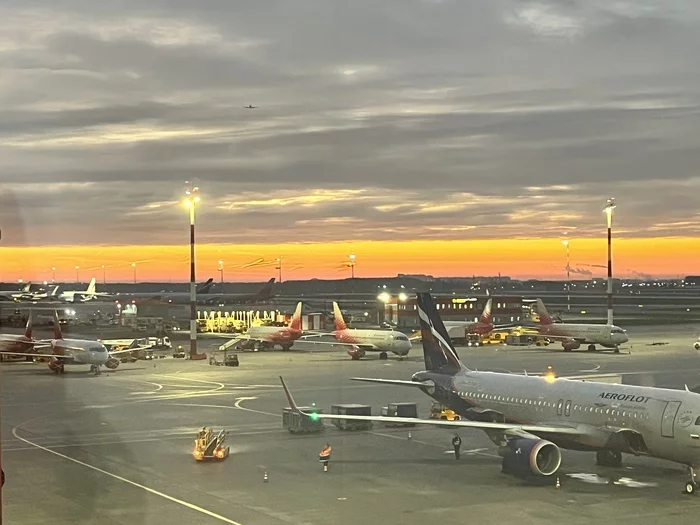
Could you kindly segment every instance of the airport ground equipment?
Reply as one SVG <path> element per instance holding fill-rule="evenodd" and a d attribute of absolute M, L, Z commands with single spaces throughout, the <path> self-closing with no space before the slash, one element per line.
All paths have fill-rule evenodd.
<path fill-rule="evenodd" d="M 182 345 L 178 345 L 177 349 L 176 350 L 173 354 L 173 358 L 183 358 L 183 360 L 186 356 L 186 354 L 184 350 Z"/>
<path fill-rule="evenodd" d="M 459 414 L 447 407 L 435 401 L 432 406 L 430 412 L 429 419 L 433 419 L 453 421 L 457 421 L 461 419 Z"/>
<path fill-rule="evenodd" d="M 197 461 L 201 461 L 209 459 L 222 460 L 229 456 L 230 448 L 226 443 L 227 432 L 223 429 L 217 434 L 210 428 L 205 427 L 199 432 L 195 441 L 195 445 L 193 455 Z"/>
<path fill-rule="evenodd" d="M 316 433 L 322 432 L 325 428 L 321 419 L 314 416 L 324 411 L 313 407 L 303 407 L 303 414 L 298 411 L 294 411 L 292 408 L 288 407 L 283 410 L 282 418 L 283 428 L 293 434 Z"/>
<path fill-rule="evenodd" d="M 381 415 L 385 417 L 397 417 L 416 418 L 418 417 L 417 404 L 415 403 L 399 402 L 401 403 L 390 403 L 381 409 Z M 400 423 L 387 423 L 386 427 L 415 427 L 415 424 L 411 423 L 402 424 Z"/>
<path fill-rule="evenodd" d="M 371 406 L 358 404 L 339 404 L 331 406 L 331 414 L 361 416 L 371 416 Z M 340 419 L 336 419 L 331 421 L 336 427 L 342 430 L 370 430 L 373 426 L 372 421 L 364 421 Z"/>
<path fill-rule="evenodd" d="M 235 354 L 225 354 L 221 359 L 214 353 L 209 359 L 209 364 L 217 366 L 227 366 L 238 367 L 240 363 L 239 362 L 238 355 L 234 353 Z"/>
<path fill-rule="evenodd" d="M 207 358 L 207 354 L 205 353 L 195 353 L 197 354 L 192 354 L 188 355 L 186 359 L 193 360 L 206 360 Z"/>

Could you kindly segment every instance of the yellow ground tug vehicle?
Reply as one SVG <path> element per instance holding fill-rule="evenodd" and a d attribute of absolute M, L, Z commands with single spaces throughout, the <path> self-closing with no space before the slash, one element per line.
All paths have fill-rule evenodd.
<path fill-rule="evenodd" d="M 211 428 L 204 427 L 199 432 L 195 441 L 195 445 L 193 453 L 194 458 L 198 461 L 209 459 L 222 460 L 229 456 L 230 447 L 225 444 L 227 434 L 225 430 L 221 430 L 217 435 Z"/>
<path fill-rule="evenodd" d="M 455 412 L 449 408 L 444 406 L 439 403 L 434 403 L 431 408 L 429 416 L 429 419 L 434 419 L 454 421 L 461 419 L 460 415 Z"/>

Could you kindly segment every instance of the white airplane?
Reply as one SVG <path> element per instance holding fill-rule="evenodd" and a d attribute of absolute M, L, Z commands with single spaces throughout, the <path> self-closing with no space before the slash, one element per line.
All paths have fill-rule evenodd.
<path fill-rule="evenodd" d="M 367 378 L 351 378 L 361 381 L 417 388 L 460 415 L 461 419 L 456 421 L 398 417 L 329 414 L 303 412 L 296 404 L 285 382 L 281 379 L 289 405 L 295 412 L 316 419 L 376 421 L 441 427 L 453 431 L 466 428 L 482 429 L 498 448 L 502 459 L 502 472 L 527 480 L 554 480 L 562 463 L 562 449 L 596 452 L 598 464 L 605 466 L 620 467 L 623 453 L 659 458 L 686 466 L 690 475 L 684 489 L 687 494 L 694 494 L 698 488 L 695 471 L 700 465 L 700 395 L 692 391 L 632 385 L 612 384 L 547 376 L 533 376 L 493 372 L 480 372 L 466 367 L 460 360 L 429 293 L 418 293 L 418 312 L 421 325 L 425 370 L 415 373 L 410 380 Z"/>
<path fill-rule="evenodd" d="M 304 341 L 317 344 L 349 345 L 348 353 L 353 360 L 358 360 L 365 356 L 366 352 L 380 352 L 379 359 L 387 359 L 388 351 L 402 358 L 408 354 L 411 348 L 411 341 L 404 333 L 397 331 L 370 329 L 352 329 L 348 328 L 337 303 L 333 301 L 333 306 L 336 329 L 330 334 L 334 336 L 337 342 L 310 341 L 306 337 L 318 337 L 325 334 L 319 333 L 303 337 Z"/>
<path fill-rule="evenodd" d="M 64 374 L 64 365 L 90 365 L 90 371 L 99 376 L 103 365 L 109 369 L 114 370 L 119 366 L 120 360 L 113 356 L 123 353 L 133 352 L 141 347 L 127 349 L 111 352 L 99 341 L 79 339 L 65 339 L 60 328 L 58 313 L 54 311 L 54 338 L 47 340 L 34 340 L 34 349 L 51 348 L 51 353 L 10 352 L 14 355 L 45 358 L 49 359 L 49 369 L 58 374 Z"/>
<path fill-rule="evenodd" d="M 95 300 L 99 297 L 110 297 L 113 295 L 111 294 L 96 291 L 96 280 L 93 276 L 86 290 L 68 290 L 60 293 L 56 296 L 57 300 L 71 303 L 78 302 L 86 302 L 91 300 Z"/>
<path fill-rule="evenodd" d="M 588 344 L 588 351 L 595 351 L 597 345 L 607 348 L 614 349 L 615 354 L 619 352 L 619 345 L 628 341 L 628 336 L 624 330 L 614 325 L 600 324 L 555 323 L 540 298 L 536 300 L 536 312 L 539 317 L 537 328 L 540 335 L 552 340 L 560 341 L 565 352 L 580 348 L 584 344 Z"/>
<path fill-rule="evenodd" d="M 28 283 L 18 290 L 6 290 L 0 291 L 0 299 L 9 301 L 18 300 L 23 297 L 31 294 L 30 290 L 31 288 L 31 283 Z"/>
<path fill-rule="evenodd" d="M 251 326 L 245 333 L 236 335 L 229 341 L 219 347 L 219 350 L 225 350 L 237 344 L 242 344 L 244 348 L 253 345 L 255 350 L 273 349 L 275 345 L 279 345 L 282 349 L 286 351 L 291 349 L 295 341 L 302 337 L 302 321 L 301 317 L 302 309 L 302 302 L 298 302 L 289 325 L 281 327 L 277 326 Z"/>

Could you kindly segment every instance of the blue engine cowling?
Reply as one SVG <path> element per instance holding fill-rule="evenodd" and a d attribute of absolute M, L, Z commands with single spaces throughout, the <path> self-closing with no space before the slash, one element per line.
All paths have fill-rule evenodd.
<path fill-rule="evenodd" d="M 561 464 L 561 451 L 558 446 L 551 442 L 545 440 L 529 439 L 515 439 L 509 442 L 503 453 L 502 471 L 520 478 L 532 478 L 550 476 L 556 473 Z"/>

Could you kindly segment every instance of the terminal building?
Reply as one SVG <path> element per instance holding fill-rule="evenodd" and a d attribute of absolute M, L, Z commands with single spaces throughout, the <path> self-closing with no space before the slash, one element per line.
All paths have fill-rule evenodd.
<path fill-rule="evenodd" d="M 441 297 L 433 297 L 439 316 L 446 321 L 467 321 L 474 322 L 478 320 L 482 313 L 489 298 L 492 299 L 492 324 L 503 324 L 517 322 L 524 318 L 529 318 L 532 300 L 526 300 L 518 296 L 486 296 L 482 297 L 466 296 L 451 296 Z M 384 304 L 384 320 L 399 327 L 414 328 L 419 326 L 417 299 L 413 297 L 408 297 L 403 300 L 393 295 Z"/>

